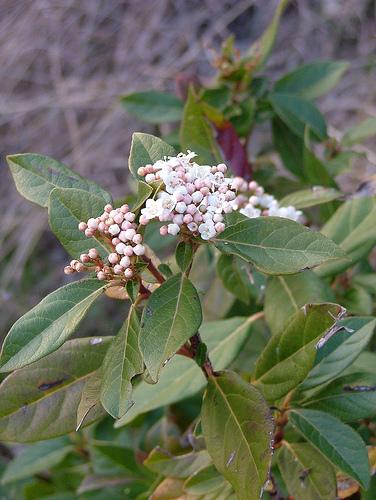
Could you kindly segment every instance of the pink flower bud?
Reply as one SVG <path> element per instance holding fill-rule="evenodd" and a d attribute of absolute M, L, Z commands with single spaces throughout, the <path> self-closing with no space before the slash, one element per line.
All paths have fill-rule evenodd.
<path fill-rule="evenodd" d="M 95 218 L 90 218 L 87 223 L 88 228 L 94 230 L 96 230 L 98 227 L 98 223 Z"/>
<path fill-rule="evenodd" d="M 197 204 L 201 202 L 203 198 L 203 194 L 199 191 L 197 191 L 192 194 L 192 199 L 193 203 Z"/>
<path fill-rule="evenodd" d="M 124 235 L 127 240 L 132 240 L 136 233 L 135 229 L 131 228 L 124 231 Z"/>
<path fill-rule="evenodd" d="M 125 268 L 124 275 L 126 279 L 131 279 L 133 276 L 133 270 L 131 268 L 127 268 L 126 270 Z"/>
<path fill-rule="evenodd" d="M 114 273 L 118 275 L 123 273 L 124 269 L 122 266 L 123 265 L 116 264 L 113 269 Z"/>
<path fill-rule="evenodd" d="M 167 235 L 168 233 L 168 229 L 166 225 L 162 226 L 161 225 L 159 232 L 160 230 L 160 234 L 163 236 Z"/>
<path fill-rule="evenodd" d="M 87 224 L 84 222 L 80 222 L 78 226 L 78 229 L 81 231 L 85 231 L 86 227 L 87 229 Z"/>
<path fill-rule="evenodd" d="M 107 227 L 105 223 L 104 222 L 100 222 L 98 225 L 98 230 L 103 233 L 104 232 L 106 231 Z"/>
<path fill-rule="evenodd" d="M 112 205 L 111 204 L 107 204 L 106 206 L 105 204 L 104 211 L 108 213 L 112 211 L 113 209 Z"/>
<path fill-rule="evenodd" d="M 218 233 L 223 232 L 225 228 L 225 224 L 222 222 L 217 222 L 214 227 L 217 232 Z"/>
<path fill-rule="evenodd" d="M 78 262 L 75 266 L 75 270 L 78 272 L 83 272 L 85 268 L 85 266 L 80 262 Z"/>
<path fill-rule="evenodd" d="M 79 262 L 78 260 L 74 259 L 75 260 L 71 260 L 70 264 L 70 268 L 71 266 L 74 270 L 76 264 Z"/>
<path fill-rule="evenodd" d="M 85 231 L 85 236 L 88 237 L 93 237 L 94 235 L 94 231 L 88 228 Z"/>
<path fill-rule="evenodd" d="M 193 217 L 195 223 L 198 223 L 202 221 L 203 219 L 202 214 L 200 212 L 196 212 Z"/>
<path fill-rule="evenodd" d="M 222 163 L 221 165 L 220 163 L 217 167 L 217 170 L 223 173 L 226 173 L 227 169 L 227 166 L 226 165 Z"/>
<path fill-rule="evenodd" d="M 115 248 L 117 253 L 121 255 L 123 255 L 125 250 L 126 246 L 125 244 L 121 242 L 122 243 L 118 243 Z"/>
<path fill-rule="evenodd" d="M 214 214 L 213 216 L 213 220 L 215 223 L 222 222 L 223 220 L 223 216 L 220 214 Z"/>
<path fill-rule="evenodd" d="M 129 206 L 127 204 L 123 204 L 120 208 L 120 211 L 124 214 L 128 213 L 129 211 Z"/>
<path fill-rule="evenodd" d="M 139 221 L 141 225 L 146 225 L 148 224 L 150 220 L 145 216 L 143 215 L 144 214 L 140 215 Z"/>
<path fill-rule="evenodd" d="M 86 263 L 90 262 L 90 258 L 88 254 L 81 254 L 80 257 L 80 259 L 82 263 Z"/>
<path fill-rule="evenodd" d="M 124 214 L 120 213 L 117 213 L 114 217 L 114 222 L 117 224 L 121 224 L 123 222 L 124 218 Z"/>
<path fill-rule="evenodd" d="M 109 227 L 109 233 L 114 236 L 118 235 L 120 232 L 120 227 L 116 224 L 114 224 Z"/>
<path fill-rule="evenodd" d="M 124 255 L 128 256 L 129 257 L 133 255 L 133 247 L 129 245 L 126 245 L 124 251 Z"/>
<path fill-rule="evenodd" d="M 258 188 L 258 184 L 257 182 L 253 180 L 254 181 L 249 182 L 249 183 L 248 187 L 250 191 L 254 191 Z"/>
<path fill-rule="evenodd" d="M 145 247 L 143 245 L 139 244 L 137 244 L 133 249 L 134 254 L 138 256 L 144 255 L 145 253 Z"/>
<path fill-rule="evenodd" d="M 193 204 L 189 204 L 187 208 L 186 213 L 193 215 L 197 212 L 197 207 Z"/>
<path fill-rule="evenodd" d="M 88 251 L 88 255 L 90 258 L 91 259 L 97 259 L 99 255 L 97 249 L 93 248 Z"/>
<path fill-rule="evenodd" d="M 69 266 L 65 266 L 64 269 L 64 273 L 67 275 L 73 274 L 74 273 L 74 269 L 73 269 Z"/>
<path fill-rule="evenodd" d="M 262 196 L 264 193 L 264 188 L 262 186 L 258 186 L 255 191 L 255 195 L 258 196 Z"/>
<path fill-rule="evenodd" d="M 120 264 L 124 269 L 130 266 L 130 258 L 128 256 L 124 256 L 120 261 Z"/>
<path fill-rule="evenodd" d="M 113 238 L 112 237 L 111 243 L 112 241 L 112 245 L 116 246 L 119 242 L 120 243 L 121 240 L 117 237 Z"/>
<path fill-rule="evenodd" d="M 210 191 L 209 188 L 210 187 L 205 186 L 201 188 L 200 191 L 204 196 L 208 195 Z"/>
<path fill-rule="evenodd" d="M 186 212 L 187 206 L 184 202 L 178 202 L 175 207 L 175 211 L 182 214 Z"/>
<path fill-rule="evenodd" d="M 117 264 L 119 260 L 119 257 L 117 253 L 110 253 L 108 257 L 108 261 L 112 264 Z"/>
<path fill-rule="evenodd" d="M 183 224 L 183 214 L 177 214 L 173 216 L 172 221 L 172 222 L 176 224 L 181 225 Z"/>
<path fill-rule="evenodd" d="M 131 212 L 129 212 L 125 215 L 125 219 L 130 222 L 133 222 L 135 219 L 135 214 Z"/>
<path fill-rule="evenodd" d="M 145 175 L 145 167 L 139 167 L 137 171 L 137 174 L 140 176 L 144 177 Z"/>
<path fill-rule="evenodd" d="M 132 239 L 133 243 L 138 244 L 142 243 L 143 238 L 141 234 L 137 233 Z"/>
<path fill-rule="evenodd" d="M 192 222 L 193 220 L 193 216 L 190 214 L 185 214 L 183 218 L 183 223 L 188 224 Z"/>
<path fill-rule="evenodd" d="M 97 279 L 103 281 L 101 280 L 105 280 L 106 279 L 106 275 L 105 272 L 101 271 L 100 270 L 97 274 Z"/>

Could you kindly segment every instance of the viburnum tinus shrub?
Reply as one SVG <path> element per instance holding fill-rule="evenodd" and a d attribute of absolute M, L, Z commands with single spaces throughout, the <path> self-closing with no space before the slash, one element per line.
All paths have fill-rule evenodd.
<path fill-rule="evenodd" d="M 224 499 L 293 498 L 300 500 L 346 498 L 356 494 L 375 499 L 376 356 L 373 351 L 374 307 L 376 280 L 370 255 L 376 240 L 376 209 L 371 183 L 365 183 L 357 192 L 344 194 L 337 185 L 338 176 L 351 166 L 352 146 L 375 132 L 375 119 L 370 119 L 335 138 L 328 136 L 325 120 L 313 101 L 334 86 L 348 65 L 341 62 L 320 62 L 302 66 L 274 82 L 261 75 L 273 43 L 276 27 L 286 1 L 282 2 L 270 27 L 247 55 L 240 57 L 229 40 L 215 64 L 218 69 L 216 84 L 209 88 L 190 86 L 184 102 L 173 95 L 152 91 L 128 95 L 122 100 L 128 111 L 151 123 L 181 122 L 179 127 L 172 125 L 165 140 L 145 133 L 134 133 L 129 158 L 130 174 L 138 186 L 137 193 L 117 203 L 106 190 L 53 159 L 35 154 L 10 155 L 7 160 L 18 190 L 25 198 L 48 209 L 50 227 L 69 255 L 64 272 L 73 279 L 52 293 L 14 324 L 4 341 L 0 362 L 0 371 L 6 375 L 0 387 L 0 441 L 29 444 L 11 460 L 14 446 L 6 446 L 8 461 L 3 474 L 4 495 L 29 499 L 65 494 L 68 498 L 149 498 Z M 124 323 L 115 337 L 69 338 L 78 333 L 80 321 L 104 293 L 114 300 L 124 312 Z M 249 157 L 246 147 L 255 128 L 268 130 L 263 124 L 272 125 L 263 145 Z"/>

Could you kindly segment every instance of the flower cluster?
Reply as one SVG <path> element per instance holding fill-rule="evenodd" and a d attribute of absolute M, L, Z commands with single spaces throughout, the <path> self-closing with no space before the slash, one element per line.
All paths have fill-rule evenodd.
<path fill-rule="evenodd" d="M 113 280 L 126 281 L 132 279 L 135 275 L 135 271 L 134 266 L 136 258 L 145 254 L 145 248 L 142 243 L 144 238 L 137 231 L 136 215 L 130 210 L 128 205 L 123 205 L 119 208 L 115 209 L 109 204 L 104 207 L 104 212 L 99 216 L 95 218 L 91 218 L 86 222 L 80 222 L 78 226 L 79 230 L 85 233 L 87 237 L 95 237 L 103 240 L 112 251 L 108 256 L 108 262 L 104 263 L 95 248 L 90 249 L 88 253 L 80 255 L 80 260 L 72 260 L 69 266 L 66 266 L 64 270 L 65 274 L 71 274 L 75 272 L 92 271 L 94 264 L 96 273 L 98 280 Z"/>
<path fill-rule="evenodd" d="M 292 219 L 295 221 L 302 221 L 303 213 L 292 206 L 280 206 L 279 202 L 271 195 L 264 192 L 264 188 L 255 181 L 248 182 L 240 177 L 235 177 L 232 184 L 237 190 L 238 194 L 232 204 L 233 210 L 237 210 L 244 215 L 250 218 L 253 218 L 263 216 L 274 216 Z"/>
<path fill-rule="evenodd" d="M 188 151 L 188 155 L 181 153 L 176 157 L 171 157 L 160 160 L 153 164 L 138 168 L 138 174 L 145 178 L 145 182 L 150 183 L 157 181 L 163 181 L 163 189 L 158 192 L 156 199 L 147 199 L 145 207 L 141 210 L 140 223 L 144 225 L 148 224 L 150 220 L 155 219 L 167 223 L 160 228 L 161 235 L 176 235 L 181 231 L 182 226 L 195 236 L 200 236 L 203 240 L 208 240 L 225 229 L 224 221 L 224 214 L 228 213 L 233 211 L 232 203 L 236 196 L 236 192 L 232 185 L 232 179 L 224 177 L 227 170 L 225 163 L 214 166 L 202 166 L 192 161 L 196 154 Z"/>

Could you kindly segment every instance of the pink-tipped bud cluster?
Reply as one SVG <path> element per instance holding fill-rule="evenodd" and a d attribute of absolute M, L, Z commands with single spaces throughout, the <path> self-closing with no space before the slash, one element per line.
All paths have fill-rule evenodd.
<path fill-rule="evenodd" d="M 91 218 L 86 222 L 80 222 L 78 226 L 79 230 L 85 233 L 86 236 L 99 238 L 107 242 L 108 246 L 114 249 L 108 256 L 108 262 L 103 262 L 96 249 L 90 249 L 88 253 L 80 255 L 80 261 L 73 261 L 64 270 L 65 274 L 70 274 L 84 270 L 93 270 L 93 267 L 88 267 L 84 264 L 94 264 L 97 277 L 100 280 L 108 280 L 127 281 L 135 277 L 134 265 L 137 257 L 145 255 L 145 248 L 143 244 L 143 238 L 141 234 L 137 232 L 136 215 L 130 211 L 129 206 L 125 204 L 115 209 L 109 204 L 104 207 L 104 212 L 99 216 L 95 218 Z"/>
<path fill-rule="evenodd" d="M 163 188 L 158 194 L 156 199 L 147 199 L 145 207 L 141 210 L 140 223 L 145 225 L 154 219 L 167 223 L 160 228 L 160 235 L 177 235 L 183 228 L 195 236 L 199 236 L 205 240 L 209 240 L 225 229 L 224 218 L 225 214 L 233 211 L 232 203 L 236 196 L 236 188 L 232 187 L 233 179 L 225 177 L 227 169 L 225 163 L 214 166 L 207 166 L 199 165 L 192 160 L 197 154 L 188 151 L 188 155 L 181 153 L 177 156 L 158 160 L 155 164 L 139 168 L 138 173 L 148 183 L 163 181 Z"/>
<path fill-rule="evenodd" d="M 263 216 L 274 216 L 288 218 L 300 222 L 303 220 L 303 213 L 292 206 L 280 206 L 279 202 L 271 195 L 264 192 L 264 188 L 255 181 L 254 180 L 249 183 L 240 177 L 235 177 L 233 180 L 233 185 L 237 185 L 238 193 L 232 204 L 233 210 L 237 210 L 244 215 L 250 218 L 253 218 Z"/>

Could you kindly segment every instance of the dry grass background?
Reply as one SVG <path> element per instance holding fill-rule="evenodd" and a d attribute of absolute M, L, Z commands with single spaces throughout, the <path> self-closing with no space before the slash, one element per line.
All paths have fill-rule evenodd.
<path fill-rule="evenodd" d="M 66 256 L 49 232 L 45 212 L 25 201 L 16 193 L 4 162 L 4 155 L 17 152 L 36 152 L 52 156 L 94 179 L 110 190 L 116 198 L 126 191 L 126 162 L 132 131 L 148 129 L 127 116 L 118 101 L 118 96 L 131 91 L 153 88 L 174 90 L 174 78 L 182 72 L 192 72 L 210 82 L 212 53 L 229 34 L 235 33 L 239 48 L 245 48 L 263 31 L 277 3 L 272 0 L 0 0 L 0 146 L 2 155 L 0 169 L 0 209 L 2 213 L 0 231 L 0 332 L 45 294 L 64 282 L 62 271 Z M 334 126 L 341 128 L 369 115 L 376 115 L 375 65 L 376 61 L 375 0 L 292 0 L 282 20 L 277 46 L 268 66 L 269 73 L 277 75 L 298 64 L 321 58 L 344 58 L 353 64 L 339 87 L 323 100 L 321 107 Z M 366 161 L 361 170 L 370 168 Z"/>

